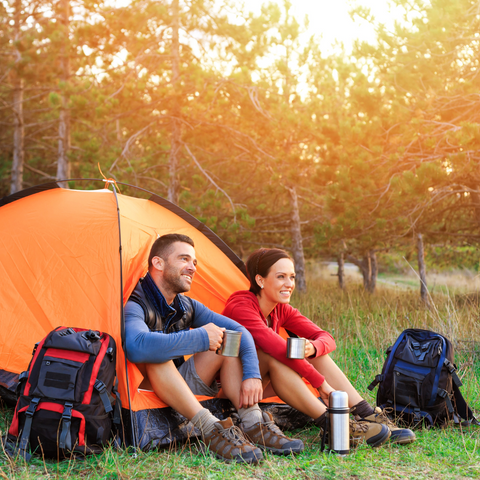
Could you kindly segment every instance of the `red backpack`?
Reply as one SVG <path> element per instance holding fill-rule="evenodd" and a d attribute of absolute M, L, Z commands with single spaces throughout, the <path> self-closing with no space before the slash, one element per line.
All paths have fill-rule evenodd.
<path fill-rule="evenodd" d="M 20 374 L 17 390 L 19 394 L 12 423 L 7 436 L 6 451 L 12 456 L 20 455 L 29 460 L 31 455 L 28 450 L 48 457 L 61 458 L 78 453 L 83 454 L 98 453 L 112 436 L 113 386 L 115 377 L 116 351 L 115 341 L 106 333 L 78 328 L 57 327 L 35 346 L 28 370 Z"/>

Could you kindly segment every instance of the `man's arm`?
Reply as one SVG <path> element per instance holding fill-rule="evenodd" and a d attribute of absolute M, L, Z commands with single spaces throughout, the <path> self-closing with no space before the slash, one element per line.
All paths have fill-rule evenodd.
<path fill-rule="evenodd" d="M 196 329 L 167 334 L 159 332 L 151 332 L 146 324 L 144 320 L 144 310 L 140 305 L 132 301 L 128 301 L 125 307 L 125 320 L 126 352 L 128 360 L 134 363 L 163 363 L 182 356 L 209 350 L 209 338 L 205 329 Z"/>
<path fill-rule="evenodd" d="M 219 327 L 231 330 L 242 332 L 241 342 L 239 356 L 241 360 L 243 369 L 243 381 L 252 378 L 262 379 L 261 378 L 255 344 L 251 335 L 245 328 L 235 321 L 214 312 L 195 300 L 191 300 L 194 307 L 195 313 L 193 325 L 194 329 L 205 330 L 199 327 L 201 327 L 209 323 L 213 323 Z"/>

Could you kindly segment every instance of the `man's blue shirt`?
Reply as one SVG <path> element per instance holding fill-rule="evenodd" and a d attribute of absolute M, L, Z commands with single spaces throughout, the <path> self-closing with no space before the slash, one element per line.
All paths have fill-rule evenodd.
<path fill-rule="evenodd" d="M 212 311 L 199 302 L 192 299 L 194 314 L 193 329 L 170 333 L 166 333 L 150 330 L 145 322 L 145 316 L 143 308 L 137 303 L 133 301 L 128 301 L 125 307 L 125 321 L 126 351 L 128 360 L 134 363 L 163 363 L 179 357 L 209 350 L 209 340 L 207 332 L 202 326 L 213 323 L 219 327 L 242 332 L 242 336 L 239 356 L 241 360 L 243 369 L 243 380 L 250 378 L 261 378 L 255 344 L 251 335 L 246 329 L 236 322 Z M 173 303 L 174 307 L 178 306 L 183 311 L 182 296 L 178 294 Z M 175 316 L 175 309 L 166 303 L 161 308 L 168 307 Z"/>

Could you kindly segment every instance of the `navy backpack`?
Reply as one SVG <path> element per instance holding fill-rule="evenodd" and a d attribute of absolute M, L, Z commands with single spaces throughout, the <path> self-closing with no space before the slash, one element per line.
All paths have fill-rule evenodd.
<path fill-rule="evenodd" d="M 407 329 L 402 332 L 394 344 L 387 349 L 382 371 L 369 386 L 369 390 L 373 390 L 375 386 L 379 385 L 377 393 L 377 405 L 386 411 L 396 421 L 412 426 L 422 423 L 428 426 L 444 426 L 452 420 L 456 423 L 480 425 L 460 392 L 461 382 L 457 374 L 457 368 L 454 362 L 454 351 L 451 342 L 445 337 L 432 331 L 417 329 Z"/>

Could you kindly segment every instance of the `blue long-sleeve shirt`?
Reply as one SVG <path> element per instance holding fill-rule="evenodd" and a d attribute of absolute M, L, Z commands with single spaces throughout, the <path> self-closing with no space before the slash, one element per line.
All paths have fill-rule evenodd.
<path fill-rule="evenodd" d="M 261 378 L 255 344 L 251 335 L 246 329 L 236 322 L 212 311 L 199 302 L 192 299 L 194 311 L 193 329 L 166 334 L 158 331 L 151 331 L 145 322 L 145 316 L 143 308 L 136 302 L 128 301 L 125 307 L 125 322 L 126 350 L 128 360 L 134 363 L 163 363 L 179 357 L 209 350 L 209 340 L 207 331 L 201 327 L 209 323 L 213 323 L 219 327 L 242 332 L 241 343 L 239 355 L 243 369 L 243 380 L 250 378 Z"/>

